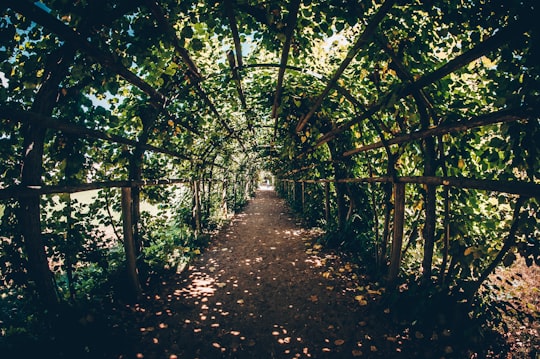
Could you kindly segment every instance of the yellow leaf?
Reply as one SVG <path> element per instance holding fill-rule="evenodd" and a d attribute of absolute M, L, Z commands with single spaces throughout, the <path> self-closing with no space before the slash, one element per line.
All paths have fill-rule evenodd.
<path fill-rule="evenodd" d="M 485 67 L 490 68 L 495 67 L 496 65 L 493 61 L 485 56 L 482 56 L 481 59 L 482 63 Z"/>
<path fill-rule="evenodd" d="M 355 300 L 358 301 L 359 305 L 362 306 L 366 306 L 368 305 L 368 301 L 363 297 L 365 296 L 359 295 L 357 296 L 355 296 Z"/>
<path fill-rule="evenodd" d="M 466 248 L 464 252 L 464 256 L 467 256 L 474 252 L 474 247 L 469 247 L 467 248 Z"/>

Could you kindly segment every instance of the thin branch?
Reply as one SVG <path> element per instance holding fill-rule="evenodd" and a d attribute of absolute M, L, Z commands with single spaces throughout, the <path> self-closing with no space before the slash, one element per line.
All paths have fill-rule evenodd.
<path fill-rule="evenodd" d="M 160 105 L 166 102 L 166 97 L 142 79 L 122 65 L 114 56 L 99 49 L 93 45 L 82 35 L 66 25 L 52 15 L 31 3 L 25 0 L 6 0 L 7 5 L 14 10 L 20 13 L 35 22 L 49 29 L 65 40 L 68 41 L 81 50 L 97 62 L 119 74 L 127 81 L 139 88 L 145 93 L 150 96 L 153 101 Z"/>
<path fill-rule="evenodd" d="M 391 183 L 395 182 L 421 184 L 453 187 L 465 189 L 470 189 L 483 190 L 502 193 L 515 194 L 530 197 L 540 198 L 540 184 L 518 180 L 510 181 L 479 179 L 456 177 L 417 176 L 406 176 L 393 178 L 388 175 L 383 177 L 352 178 L 340 179 L 304 179 L 300 180 L 286 179 L 282 179 L 282 181 L 294 182 L 319 183 L 329 182 L 336 183 Z"/>
<path fill-rule="evenodd" d="M 48 194 L 71 193 L 82 192 L 92 190 L 110 188 L 132 187 L 159 186 L 186 183 L 191 181 L 187 179 L 170 179 L 162 180 L 135 180 L 98 182 L 69 185 L 35 186 L 11 186 L 6 188 L 0 189 L 0 199 L 6 199 Z"/>
<path fill-rule="evenodd" d="M 152 0 L 145 0 L 146 5 L 151 11 L 158 23 L 161 28 L 170 38 L 176 51 L 180 56 L 191 72 L 194 77 L 198 79 L 201 77 L 199 70 L 191 58 L 189 54 L 188 50 L 181 46 L 178 38 L 174 29 L 167 20 L 164 14 L 160 5 L 156 1 Z"/>
<path fill-rule="evenodd" d="M 296 127 L 296 132 L 301 132 L 312 116 L 322 103 L 324 99 L 335 85 L 339 78 L 361 49 L 375 32 L 379 24 L 390 10 L 396 1 L 397 0 L 386 0 L 381 6 L 378 11 L 373 17 L 357 40 L 353 47 L 349 50 L 345 59 L 333 76 L 310 110 L 298 123 Z"/>
<path fill-rule="evenodd" d="M 478 127 L 492 124 L 516 121 L 526 118 L 532 113 L 532 109 L 520 108 L 503 110 L 471 118 L 468 120 L 455 123 L 445 124 L 425 130 L 416 131 L 408 134 L 395 137 L 387 140 L 387 145 L 392 145 L 404 143 L 426 138 L 450 133 L 459 132 Z M 382 142 L 376 142 L 371 144 L 362 146 L 348 151 L 343 154 L 344 157 L 379 148 L 384 146 Z"/>
<path fill-rule="evenodd" d="M 289 54 L 292 38 L 296 25 L 298 13 L 301 1 L 299 0 L 293 0 L 289 11 L 285 33 L 285 37 L 286 37 L 281 55 L 280 66 L 281 64 L 278 74 L 276 89 L 272 110 L 272 116 L 275 120 L 274 138 L 276 137 L 277 129 L 277 116 L 278 108 L 280 104 L 281 99 L 282 89 L 286 65 L 288 61 Z"/>
<path fill-rule="evenodd" d="M 169 36 L 177 53 L 181 56 L 185 64 L 188 66 L 189 70 L 187 75 L 197 92 L 199 96 L 216 116 L 218 121 L 227 131 L 227 132 L 235 137 L 245 151 L 245 148 L 242 140 L 223 119 L 217 110 L 217 109 L 200 85 L 200 80 L 201 76 L 198 69 L 192 60 L 187 50 L 181 46 L 175 31 L 171 24 L 168 21 L 160 5 L 155 0 L 146 0 L 146 4 L 150 9 L 153 15 L 157 20 L 159 25 Z"/>
<path fill-rule="evenodd" d="M 241 68 L 243 65 L 242 52 L 239 33 L 232 5 L 230 0 L 225 0 L 224 6 L 227 18 L 228 17 L 231 30 L 233 37 L 235 47 L 236 59 L 237 66 Z"/>
<path fill-rule="evenodd" d="M 360 116 L 328 132 L 319 138 L 314 147 L 317 147 L 331 140 L 341 133 L 397 101 L 443 78 L 453 72 L 465 66 L 472 61 L 500 47 L 506 43 L 514 39 L 516 35 L 521 34 L 525 31 L 523 24 L 513 24 L 497 32 L 496 34 L 482 42 L 473 48 L 458 56 L 441 67 L 411 83 L 402 85 L 395 91 L 390 92 Z"/>
<path fill-rule="evenodd" d="M 142 149 L 165 154 L 185 160 L 191 160 L 188 156 L 178 152 L 165 149 L 128 139 L 124 137 L 100 131 L 87 128 L 83 126 L 70 123 L 66 120 L 61 120 L 51 117 L 46 116 L 33 112 L 14 109 L 7 106 L 0 105 L 0 111 L 3 117 L 19 122 L 26 123 L 30 123 L 35 126 L 46 128 L 54 129 L 62 132 L 76 135 L 82 138 L 91 138 L 104 140 L 110 142 L 124 144 L 135 147 L 139 147 Z"/>

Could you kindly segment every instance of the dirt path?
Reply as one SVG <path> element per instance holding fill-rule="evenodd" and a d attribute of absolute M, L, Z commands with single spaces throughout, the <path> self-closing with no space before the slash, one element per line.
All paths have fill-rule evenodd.
<path fill-rule="evenodd" d="M 132 309 L 143 314 L 144 321 L 138 330 L 142 339 L 133 345 L 132 352 L 121 357 L 158 358 L 315 358 L 388 357 L 389 353 L 397 354 L 395 346 L 387 347 L 390 343 L 385 337 L 384 313 L 367 313 L 367 306 L 359 306 L 350 280 L 343 280 L 347 274 L 354 276 L 346 264 L 343 270 L 331 269 L 344 275 L 340 278 L 327 270 L 336 259 L 331 255 L 323 256 L 306 249 L 304 238 L 314 235 L 296 223 L 274 191 L 261 190 L 242 213 L 237 216 L 231 225 L 214 238 L 210 247 L 175 281 L 162 284 L 152 300 Z"/>

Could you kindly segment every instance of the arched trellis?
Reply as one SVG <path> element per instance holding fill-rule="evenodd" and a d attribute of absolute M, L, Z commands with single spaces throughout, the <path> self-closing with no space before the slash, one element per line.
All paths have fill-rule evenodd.
<path fill-rule="evenodd" d="M 310 120 L 329 93 L 335 88 L 361 112 L 359 116 L 322 135 L 313 146 L 298 157 L 305 156 L 318 147 L 329 142 L 338 140 L 341 134 L 386 108 L 395 100 L 404 98 L 421 90 L 426 86 L 446 76 L 482 54 L 495 50 L 510 40 L 514 35 L 523 33 L 531 24 L 524 22 L 501 30 L 493 36 L 434 71 L 414 80 L 409 79 L 406 73 L 398 74 L 404 85 L 387 94 L 374 104 L 365 108 L 346 90 L 336 84 L 339 78 L 363 45 L 371 38 L 375 37 L 375 41 L 383 41 L 382 48 L 384 48 L 384 39 L 377 38 L 377 27 L 394 5 L 396 1 L 386 1 L 369 21 L 339 68 L 327 82 L 325 89 L 311 109 L 296 125 L 297 132 L 301 132 L 308 125 Z M 163 117 L 185 127 L 185 130 L 201 136 L 200 130 L 186 123 L 167 111 L 166 106 L 168 100 L 167 96 L 151 86 L 124 66 L 115 58 L 88 41 L 83 36 L 56 19 L 27 2 L 8 1 L 8 5 L 54 31 L 69 42 L 74 43 L 80 51 L 140 89 L 149 97 L 151 103 Z M 533 108 L 519 108 L 499 111 L 470 119 L 467 123 L 449 124 L 442 124 L 434 128 L 424 128 L 418 132 L 407 135 L 385 137 L 374 122 L 375 130 L 379 130 L 380 142 L 372 143 L 344 152 L 343 157 L 347 157 L 373 149 L 390 146 L 412 140 L 428 139 L 434 136 L 487 124 L 518 120 L 530 115 L 537 116 Z M 162 8 L 154 1 L 145 1 L 146 5 L 187 67 L 186 75 L 189 80 L 187 88 L 194 87 L 200 100 L 209 108 L 220 128 L 225 132 L 224 139 L 234 138 L 242 146 L 244 141 L 234 129 L 230 127 L 220 114 L 218 109 L 205 90 L 200 85 L 204 80 L 187 50 L 180 45 L 175 32 L 167 20 Z M 147 150 L 159 152 L 186 160 L 192 160 L 181 152 L 164 149 L 148 145 L 145 140 L 137 142 L 119 136 L 115 137 L 101 132 L 60 123 L 48 114 L 24 112 L 10 108 L 2 108 L 12 117 L 20 121 L 35 124 L 39 121 L 39 128 L 48 127 L 79 135 L 110 140 L 136 147 L 140 150 Z M 288 57 L 301 1 L 293 1 L 288 5 L 289 11 L 280 64 L 269 67 L 279 67 L 277 83 L 272 109 L 272 115 L 275 121 L 274 132 L 275 137 L 278 119 L 276 110 L 280 103 L 285 71 L 296 69 L 288 64 Z M 247 104 L 242 84 L 241 71 L 251 67 L 263 67 L 263 64 L 243 64 L 239 35 L 232 6 L 227 6 L 227 17 L 230 23 L 236 53 L 231 53 L 229 58 L 230 70 L 236 84 L 241 105 L 245 109 Z M 435 177 L 428 173 L 422 179 L 416 178 L 411 180 L 432 186 L 450 183 L 463 186 L 466 180 L 446 177 Z M 525 182 L 490 184 L 489 180 L 467 179 L 471 181 L 480 181 L 482 186 L 495 185 L 510 189 L 523 186 L 529 191 L 523 195 L 538 195 L 536 185 Z M 216 155 L 221 147 L 219 143 L 210 141 L 211 145 L 203 151 L 201 167 L 214 166 Z M 386 182 L 402 183 L 406 177 L 392 178 Z M 25 183 L 26 186 L 39 186 L 39 183 Z M 36 195 L 35 191 L 30 190 L 27 192 Z M 299 169 L 294 173 L 300 173 L 303 169 Z M 343 182 L 348 179 L 336 179 Z M 350 179 L 355 181 L 364 179 Z"/>

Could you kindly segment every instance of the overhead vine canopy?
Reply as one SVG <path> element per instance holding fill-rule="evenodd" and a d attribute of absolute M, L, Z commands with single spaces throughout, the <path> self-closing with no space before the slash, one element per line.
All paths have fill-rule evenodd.
<path fill-rule="evenodd" d="M 43 2 L 9 1 L 2 21 L 3 101 L 18 105 L 17 110 L 28 110 L 55 50 L 57 58 L 69 62 L 58 103 L 72 107 L 71 112 L 58 108 L 54 113 L 59 119 L 85 123 L 87 127 L 134 138 L 142 131 L 140 106 L 159 111 L 149 142 L 167 142 L 166 149 L 175 149 L 186 157 L 203 159 L 214 154 L 224 154 L 235 148 L 277 147 L 285 132 L 298 135 L 304 152 L 315 148 L 344 132 L 350 132 L 354 138 L 348 151 L 359 145 L 428 127 L 486 116 L 493 122 L 500 122 L 501 117 L 525 117 L 535 107 L 537 62 L 533 16 L 536 10 L 533 2 L 509 3 L 501 1 L 479 2 L 368 2 L 358 1 L 300 2 L 153 2 Z M 287 142 L 278 148 L 280 153 L 297 158 L 298 146 Z M 422 125 L 421 112 L 428 111 L 431 123 Z M 26 117 L 20 111 L 15 118 Z"/>
<path fill-rule="evenodd" d="M 487 245 L 494 229 L 504 230 L 524 216 L 520 229 L 511 230 L 504 255 L 515 243 L 514 237 L 533 239 L 538 233 L 540 138 L 539 112 L 540 68 L 537 0 L 401 1 L 327 0 L 256 1 L 242 0 L 210 1 L 127 0 L 52 1 L 3 0 L 0 24 L 0 110 L 1 198 L 28 211 L 19 218 L 21 237 L 33 238 L 40 233 L 40 194 L 87 189 L 93 184 L 123 187 L 133 185 L 120 182 L 185 178 L 237 179 L 243 173 L 252 180 L 260 166 L 282 180 L 302 183 L 335 182 L 337 214 L 340 229 L 363 200 L 371 206 L 373 220 L 365 222 L 376 238 L 382 237 L 376 251 L 380 261 L 386 263 L 390 215 L 394 206 L 391 186 L 363 188 L 364 197 L 346 183 L 422 184 L 408 189 L 407 206 L 413 213 L 406 224 L 411 233 L 418 232 L 413 219 L 421 223 L 424 253 L 421 265 L 424 278 L 432 278 L 434 244 L 441 238 L 442 264 L 437 263 L 440 277 L 451 264 L 447 263 L 448 252 L 461 253 L 468 247 L 491 254 L 502 245 Z M 39 274 L 38 263 L 46 263 L 37 241 L 27 249 L 33 272 Z M 488 263 L 481 264 L 480 279 L 492 269 Z M 494 213 L 489 220 L 476 214 L 479 210 Z M 470 232 L 485 239 L 471 239 Z"/>

